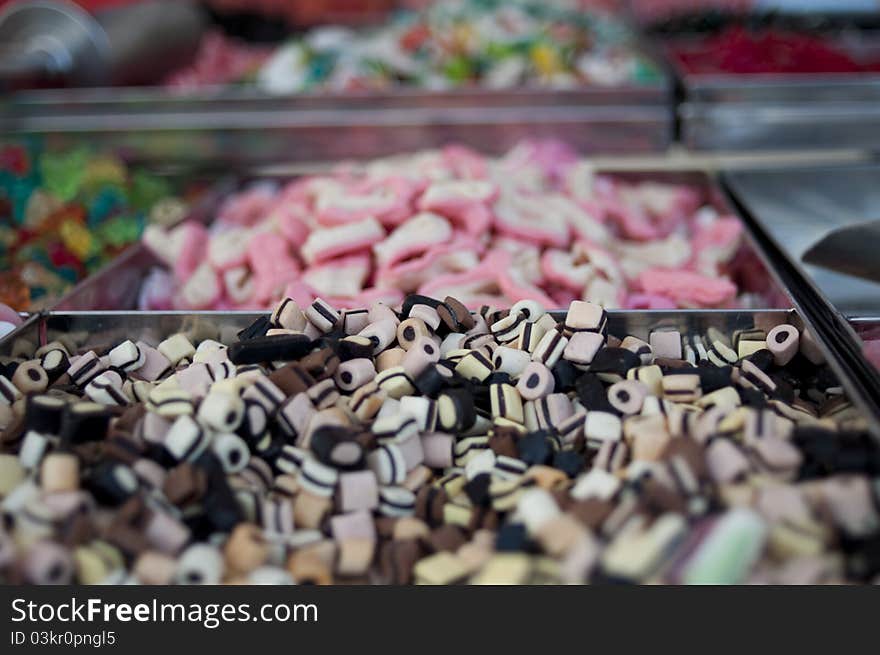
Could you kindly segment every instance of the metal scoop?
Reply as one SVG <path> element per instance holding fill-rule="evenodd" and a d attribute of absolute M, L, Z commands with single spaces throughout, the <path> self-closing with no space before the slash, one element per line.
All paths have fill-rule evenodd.
<path fill-rule="evenodd" d="M 803 262 L 838 272 L 876 282 L 880 282 L 880 219 L 836 229 L 825 236 L 808 249 L 802 257 Z"/>
<path fill-rule="evenodd" d="M 158 81 L 173 70 L 189 62 L 196 53 L 205 25 L 205 18 L 196 5 L 185 0 L 146 0 L 123 7 L 106 10 L 92 16 L 76 5 L 65 0 L 16 1 L 0 12 L 0 82 L 23 86 L 37 85 L 94 86 L 141 84 Z"/>

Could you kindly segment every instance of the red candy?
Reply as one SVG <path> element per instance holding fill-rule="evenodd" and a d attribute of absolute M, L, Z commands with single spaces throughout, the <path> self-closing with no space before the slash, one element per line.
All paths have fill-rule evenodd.
<path fill-rule="evenodd" d="M 767 29 L 754 32 L 739 26 L 734 26 L 713 37 L 705 39 L 698 46 L 674 48 L 672 52 L 688 72 L 705 74 L 714 73 L 753 74 L 782 73 L 854 73 L 876 69 L 876 64 L 862 64 L 826 39 L 819 36 Z"/>

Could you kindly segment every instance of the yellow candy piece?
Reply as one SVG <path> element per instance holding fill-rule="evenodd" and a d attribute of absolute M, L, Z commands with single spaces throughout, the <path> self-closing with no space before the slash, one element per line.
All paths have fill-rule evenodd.
<path fill-rule="evenodd" d="M 533 46 L 530 53 L 532 61 L 536 69 L 543 75 L 551 75 L 559 72 L 563 70 L 562 63 L 556 50 L 550 46 L 545 44 L 538 44 Z"/>
<path fill-rule="evenodd" d="M 452 34 L 455 52 L 471 52 L 476 44 L 477 40 L 477 36 L 473 26 L 467 23 L 460 23 L 454 26 Z"/>
<path fill-rule="evenodd" d="M 123 186 L 126 181 L 126 167 L 119 161 L 110 157 L 100 157 L 92 160 L 87 165 L 83 182 L 87 186 L 96 186 L 108 183 Z"/>
<path fill-rule="evenodd" d="M 80 259 L 86 259 L 92 251 L 94 247 L 94 241 L 90 232 L 84 227 L 75 221 L 67 220 L 62 223 L 60 227 L 60 233 L 62 241 L 67 249 Z"/>

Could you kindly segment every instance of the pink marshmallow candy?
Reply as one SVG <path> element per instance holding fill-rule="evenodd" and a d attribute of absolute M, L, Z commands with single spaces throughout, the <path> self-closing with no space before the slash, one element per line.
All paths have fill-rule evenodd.
<path fill-rule="evenodd" d="M 588 299 L 610 308 L 736 307 L 737 281 L 750 294 L 765 291 L 743 245 L 741 223 L 704 202 L 707 195 L 701 188 L 597 173 L 593 165 L 560 142 L 533 140 L 520 143 L 503 156 L 492 159 L 459 145 L 359 163 L 343 163 L 327 173 L 300 177 L 285 184 L 261 183 L 227 197 L 210 228 L 190 219 L 168 230 L 153 225 L 144 232 L 144 244 L 168 270 L 146 278 L 138 302 L 145 309 L 267 309 L 287 295 L 305 308 L 319 296 L 339 308 L 368 307 L 375 299 L 394 304 L 413 291 L 439 297 L 452 294 L 473 308 L 487 303 L 501 308 L 528 298 L 550 308 L 564 307 L 573 300 Z"/>

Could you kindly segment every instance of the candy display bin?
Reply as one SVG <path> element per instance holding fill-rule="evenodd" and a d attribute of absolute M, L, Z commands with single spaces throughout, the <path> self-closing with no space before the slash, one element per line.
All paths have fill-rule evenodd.
<path fill-rule="evenodd" d="M 114 262 L 70 291 L 56 306 L 61 310 L 88 310 L 101 309 L 130 310 L 138 308 L 138 300 L 142 284 L 152 269 L 162 266 L 143 244 L 137 244 L 126 251 Z M 773 263 L 767 260 L 753 238 L 747 225 L 740 225 L 742 236 L 738 253 L 732 258 L 730 275 L 739 287 L 739 296 L 733 301 L 743 307 L 766 308 L 783 308 L 791 306 L 790 295 L 773 273 Z M 698 171 L 648 171 L 630 172 L 612 174 L 612 178 L 627 183 L 652 182 L 685 185 L 699 193 L 703 203 L 722 216 L 736 216 L 710 176 Z M 223 180 L 194 207 L 188 218 L 198 223 L 210 223 L 217 215 L 220 208 L 236 190 L 251 188 L 256 184 L 270 183 L 279 189 L 290 178 L 271 178 L 239 179 L 229 178 Z"/>
<path fill-rule="evenodd" d="M 873 23 L 860 28 L 855 18 L 854 25 L 846 24 L 843 30 L 828 31 L 828 43 L 838 51 L 860 63 L 867 62 L 868 70 L 855 72 L 731 72 L 688 67 L 679 55 L 700 50 L 709 32 L 694 32 L 686 25 L 654 34 L 658 50 L 663 53 L 680 86 L 681 101 L 677 108 L 681 142 L 688 148 L 700 151 L 740 151 L 822 149 L 877 149 L 880 130 L 880 115 L 877 110 L 877 100 L 880 95 L 880 76 L 876 66 L 880 34 Z M 808 20 L 783 16 L 776 19 L 794 21 L 793 34 L 808 34 L 815 25 Z M 747 17 L 733 20 L 729 25 L 745 23 L 749 30 L 756 25 L 762 30 L 761 17 Z M 834 18 L 826 19 L 834 27 Z M 822 17 L 814 22 L 822 24 Z"/>
<path fill-rule="evenodd" d="M 27 414 L 0 432 L 0 448 L 18 455 L 18 467 L 5 456 L 5 470 L 22 472 L 35 458 L 42 459 L 40 485 L 58 495 L 78 486 L 82 468 L 85 487 L 80 493 L 93 493 L 101 504 L 125 502 L 121 509 L 108 512 L 103 508 L 101 533 L 106 543 L 101 551 L 115 554 L 111 560 L 89 568 L 67 564 L 66 552 L 42 531 L 43 539 L 34 542 L 34 552 L 53 562 L 61 562 L 57 567 L 43 567 L 24 556 L 22 565 L 10 569 L 4 581 L 39 583 L 63 581 L 160 584 L 182 582 L 236 582 L 287 584 L 293 581 L 391 583 L 449 584 L 468 580 L 475 583 L 607 582 L 624 580 L 658 583 L 727 583 L 769 581 L 806 582 L 818 575 L 813 569 L 794 570 L 767 560 L 757 565 L 765 548 L 776 558 L 797 561 L 795 557 L 781 547 L 760 514 L 749 505 L 753 502 L 765 513 L 767 508 L 749 495 L 759 492 L 733 478 L 735 471 L 725 467 L 719 453 L 735 447 L 722 426 L 734 434 L 740 431 L 761 431 L 754 449 L 769 443 L 799 457 L 777 459 L 772 450 L 754 464 L 773 467 L 749 473 L 762 482 L 759 489 L 773 488 L 790 492 L 799 488 L 782 478 L 782 464 L 786 476 L 804 476 L 800 483 L 815 494 L 833 494 L 840 487 L 842 496 L 833 507 L 834 518 L 861 540 L 834 554 L 847 560 L 826 565 L 832 580 L 862 578 L 876 567 L 870 558 L 871 538 L 838 518 L 860 510 L 860 477 L 843 474 L 830 478 L 821 467 L 827 462 L 843 471 L 854 471 L 861 457 L 871 457 L 878 447 L 870 440 L 880 438 L 880 408 L 876 396 L 867 395 L 849 376 L 847 366 L 819 335 L 811 337 L 810 359 L 828 362 L 837 390 L 825 397 L 818 417 L 773 398 L 771 408 L 720 404 L 730 386 L 717 388 L 707 408 L 695 408 L 702 421 L 687 421 L 685 412 L 681 429 L 695 430 L 671 439 L 664 426 L 683 409 L 668 406 L 663 413 L 626 415 L 627 435 L 620 445 L 600 446 L 590 473 L 583 472 L 584 444 L 590 454 L 592 440 L 605 433 L 594 422 L 608 413 L 591 408 L 586 414 L 536 432 L 509 434 L 503 428 L 515 429 L 515 421 L 504 417 L 513 408 L 494 397 L 506 387 L 505 398 L 516 392 L 511 384 L 493 383 L 492 420 L 483 416 L 488 437 L 443 434 L 452 430 L 446 404 L 456 391 L 441 392 L 435 420 L 442 421 L 442 430 L 421 436 L 414 418 L 413 431 L 376 444 L 376 435 L 359 448 L 371 449 L 365 464 L 361 459 L 352 470 L 338 471 L 321 462 L 344 457 L 347 450 L 324 449 L 325 435 L 329 430 L 355 430 L 363 420 L 343 417 L 345 407 L 356 413 L 362 408 L 354 395 L 341 397 L 336 393 L 337 401 L 312 414 L 307 431 L 297 432 L 298 410 L 312 394 L 311 389 L 335 384 L 332 376 L 281 403 L 273 420 L 279 425 L 262 438 L 249 432 L 257 419 L 248 418 L 237 431 L 247 437 L 197 427 L 221 421 L 242 420 L 241 414 L 223 412 L 218 418 L 208 412 L 213 404 L 227 402 L 229 384 L 244 384 L 243 379 L 208 380 L 204 398 L 191 401 L 183 385 L 195 389 L 187 371 L 210 367 L 207 363 L 180 364 L 173 374 L 165 359 L 166 383 L 139 381 L 137 374 L 126 382 L 135 399 L 145 386 L 149 392 L 136 406 L 120 389 L 112 396 L 117 406 L 103 406 L 94 402 L 78 402 L 70 397 L 89 361 L 98 365 L 97 352 L 113 352 L 114 361 L 124 348 L 133 348 L 139 358 L 157 355 L 184 346 L 192 353 L 197 343 L 204 357 L 210 352 L 231 356 L 221 368 L 233 370 L 232 361 L 241 361 L 246 348 L 261 348 L 267 337 L 248 337 L 251 331 L 268 325 L 269 314 L 236 312 L 53 312 L 35 316 L 0 343 L 0 361 L 4 366 L 31 356 L 40 349 L 50 370 L 54 359 L 49 353 L 82 353 L 53 392 L 38 394 L 27 401 Z M 685 448 L 676 469 L 680 476 L 684 466 L 694 467 L 700 481 L 708 470 L 718 487 L 707 496 L 690 496 L 690 504 L 659 509 L 667 522 L 676 520 L 676 530 L 657 564 L 652 558 L 637 567 L 616 559 L 617 548 L 629 548 L 640 523 L 618 532 L 610 513 L 596 519 L 588 510 L 592 505 L 566 505 L 574 513 L 564 535 L 585 533 L 585 522 L 604 537 L 590 557 L 566 555 L 567 549 L 554 544 L 540 526 L 547 519 L 532 514 L 535 505 L 553 513 L 557 497 L 577 503 L 603 493 L 601 489 L 633 485 L 630 493 L 658 503 L 674 491 L 654 488 L 665 448 Z M 635 339 L 661 347 L 660 335 L 673 335 L 680 347 L 682 334 L 689 341 L 697 336 L 710 341 L 714 352 L 737 352 L 720 345 L 721 340 L 754 339 L 748 335 L 799 334 L 803 340 L 814 330 L 794 311 L 611 311 L 602 314 L 603 339 Z M 462 546 L 473 525 L 489 511 L 495 520 L 475 532 L 497 530 L 497 553 L 468 567 L 451 551 L 439 551 L 427 556 L 417 549 L 399 563 L 394 544 L 403 525 L 422 531 L 422 539 Z M 499 483 L 487 489 L 487 508 L 445 500 L 463 492 L 450 483 L 460 476 L 466 498 L 475 493 L 469 483 L 480 457 L 469 451 L 486 439 L 485 454 L 498 466 L 523 466 L 506 472 Z M 39 490 L 27 496 L 27 482 L 22 475 L 15 493 L 4 498 L 4 508 L 19 540 L 33 536 L 29 508 L 39 505 Z M 539 566 L 511 551 L 514 545 L 527 543 L 512 526 L 519 516 L 525 523 L 524 529 L 537 534 L 540 545 L 562 561 L 555 565 L 546 555 Z M 272 378 L 260 373 L 261 367 L 240 364 L 240 375 L 260 376 L 243 396 L 261 406 L 267 388 L 261 379 L 282 381 L 277 372 L 289 368 L 278 362 L 268 369 Z M 710 363 L 694 375 L 663 375 L 663 394 L 672 397 L 672 382 L 709 381 L 722 369 Z M 351 496 L 351 485 L 372 473 L 383 484 L 375 503 L 359 495 Z M 340 561 L 332 565 L 309 559 L 305 554 L 331 540 L 339 541 Z M 32 426 L 41 421 L 45 431 L 60 420 L 71 450 L 55 447 L 52 437 L 22 428 L 23 422 Z M 192 503 L 193 484 L 186 481 L 201 470 L 211 472 L 204 501 Z M 516 460 L 549 459 L 544 433 L 559 434 L 553 466 L 516 464 Z M 85 387 L 89 397 L 102 399 L 101 391 L 114 374 L 109 370 L 94 377 Z M 769 421 L 789 421 L 793 435 L 790 441 L 767 433 Z M 630 515 L 628 492 L 609 496 L 615 511 Z M 145 526 L 145 535 L 136 538 L 124 529 L 143 520 L 148 527 L 161 520 L 161 532 Z M 503 433 L 517 448 L 515 456 L 494 454 Z M 112 436 L 95 442 L 94 430 L 113 415 Z M 839 438 L 845 455 L 829 458 L 827 438 Z M 633 462 L 625 466 L 615 454 L 627 442 L 633 449 Z M 395 415 L 366 420 L 374 433 L 394 419 Z M 569 423 L 574 423 L 582 444 L 565 442 Z M 550 409 L 546 398 L 540 402 L 536 421 L 547 421 Z M 569 325 L 574 309 L 567 313 L 555 312 L 547 318 Z M 754 377 L 747 367 L 753 360 L 747 356 L 732 370 Z M 436 513 L 431 500 L 434 494 L 445 493 L 441 514 Z M 494 563 L 496 557 L 507 565 L 515 555 L 521 566 L 511 571 Z M 331 414 L 344 422 L 310 427 L 319 416 L 328 421 Z M 661 452 L 643 450 L 657 438 L 667 444 Z M 736 552 L 711 555 L 717 547 L 727 549 L 732 542 L 740 545 Z M 456 464 L 437 479 L 430 467 L 448 467 L 447 460 Z M 47 533 L 69 534 L 73 529 L 64 522 Z M 81 510 L 83 526 L 92 526 L 89 506 Z M 701 424 L 714 418 L 719 424 L 707 434 Z M 170 414 L 170 402 L 184 404 L 183 413 Z M 587 402 L 594 402 L 580 385 L 575 395 Z M 389 534 L 377 533 L 372 520 L 389 527 Z M 693 463 L 694 451 L 701 454 L 706 448 L 705 463 Z M 196 554 L 213 557 L 210 563 L 192 562 Z M 744 459 L 737 461 L 743 476 L 751 465 Z M 631 402 L 628 395 L 608 396 L 616 402 Z M 146 498 L 140 501 L 133 493 L 142 484 Z M 278 337 L 282 340 L 299 337 L 309 344 L 309 338 L 299 334 Z M 21 495 L 31 499 L 24 509 L 17 502 Z M 403 450 L 405 444 L 422 444 L 413 452 Z M 137 363 L 148 377 L 152 364 Z M 548 396 L 569 403 L 564 392 Z M 34 452 L 37 446 L 50 449 L 45 456 Z M 516 493 L 511 507 L 506 504 L 507 493 Z M 408 477 L 398 476 L 398 465 L 409 471 Z M 748 546 L 744 547 L 737 536 L 749 535 Z M 76 552 L 80 558 L 89 545 L 83 543 Z M 587 375 L 599 375 L 598 358 L 590 365 L 598 372 Z M 676 404 L 653 397 L 663 407 Z M 520 489 L 522 476 L 533 482 Z M 513 489 L 501 492 L 500 483 L 509 484 Z M 386 465 L 381 457 L 398 457 Z M 463 358 L 455 368 L 465 372 Z M 697 544 L 697 555 L 693 555 L 689 544 Z M 370 509 L 374 506 L 380 518 L 374 519 Z M 353 371 L 355 359 L 344 362 Z M 385 556 L 375 557 L 380 544 Z M 9 421 L 11 414 L 7 405 L 4 420 Z M 258 547 L 242 546 L 256 540 Z M 45 415 L 39 415 L 39 407 L 45 406 Z M 188 577 L 191 568 L 200 575 Z M 363 534 L 368 529 L 369 537 L 351 537 Z M 747 417 L 757 416 L 756 425 Z M 77 420 L 92 421 L 78 426 Z M 707 540 L 704 530 L 714 535 Z M 615 385 L 626 385 L 622 378 Z M 533 455 L 534 446 L 542 451 Z M 601 481 L 605 486 L 593 489 Z"/>
<path fill-rule="evenodd" d="M 165 169 L 160 171 L 129 164 L 123 153 L 96 150 L 87 142 L 66 150 L 56 150 L 42 137 L 30 139 L 3 138 L 0 142 L 0 285 L 0 301 L 17 310 L 34 311 L 50 307 L 75 284 L 113 260 L 130 245 L 137 243 L 146 225 L 177 221 L 187 212 L 188 204 L 198 197 L 205 185 L 198 176 Z"/>
<path fill-rule="evenodd" d="M 873 76 L 845 79 L 834 76 L 810 76 L 809 80 L 793 79 L 782 76 L 764 76 L 762 80 L 748 81 L 720 76 L 710 79 L 683 74 L 686 99 L 679 107 L 682 143 L 695 150 L 767 150 L 864 148 L 877 149 L 878 141 L 871 135 L 877 134 L 880 127 L 880 114 L 876 112 L 877 100 L 880 95 L 880 78 Z"/>
<path fill-rule="evenodd" d="M 217 97 L 194 98 L 159 95 L 139 90 L 119 90 L 70 92 L 48 91 L 14 97 L 0 107 L 0 129 L 11 136 L 42 135 L 59 149 L 87 141 L 100 147 L 123 151 L 133 161 L 156 164 L 172 162 L 227 169 L 282 161 L 303 162 L 328 161 L 343 158 L 368 158 L 455 142 L 498 153 L 527 137 L 559 138 L 588 153 L 631 153 L 664 151 L 672 141 L 671 86 L 666 82 L 644 88 L 598 89 L 553 92 L 520 90 L 500 92 L 468 91 L 427 94 L 415 91 L 375 94 L 273 98 L 245 90 L 230 90 Z"/>
<path fill-rule="evenodd" d="M 807 165 L 758 171 L 754 170 L 728 171 L 723 176 L 723 182 L 733 198 L 751 218 L 785 260 L 795 268 L 803 279 L 811 281 L 837 311 L 850 318 L 880 316 L 880 281 L 875 258 L 873 233 L 877 206 L 877 184 L 880 179 L 880 168 L 872 163 L 831 167 Z"/>
<path fill-rule="evenodd" d="M 269 84 L 253 69 L 225 82 L 193 81 L 181 70 L 177 85 L 169 78 L 164 86 L 67 88 L 20 91 L 9 94 L 0 104 L 0 130 L 11 135 L 43 134 L 62 148 L 83 139 L 104 147 L 123 149 L 132 160 L 207 164 L 222 167 L 291 161 L 377 156 L 455 141 L 498 152 L 525 137 L 561 137 L 588 152 L 642 152 L 666 150 L 671 141 L 673 128 L 672 81 L 648 51 L 646 43 L 620 17 L 601 12 L 576 16 L 569 7 L 549 7 L 532 1 L 504 3 L 480 0 L 426 8 L 423 12 L 389 17 L 388 32 L 380 36 L 339 25 L 311 34 L 291 34 L 291 46 L 308 52 L 285 59 L 282 45 L 271 77 L 281 77 L 281 86 Z M 504 62 L 514 65 L 513 77 L 483 79 Z M 215 52 L 206 65 L 197 58 L 192 68 L 223 68 L 224 57 Z M 345 70 L 332 77 L 337 65 Z"/>
<path fill-rule="evenodd" d="M 7 139 L 38 139 L 51 154 L 38 167 L 58 197 L 98 197 L 125 166 L 137 166 L 198 189 L 152 219 L 58 300 L 46 303 L 0 340 L 0 585 L 565 584 L 840 584 L 880 582 L 880 284 L 866 237 L 849 242 L 833 273 L 803 256 L 823 235 L 866 222 L 880 201 L 880 166 L 773 168 L 776 159 L 747 155 L 749 170 L 725 169 L 727 159 L 669 150 L 677 130 L 686 150 L 880 148 L 880 70 L 830 75 L 732 74 L 689 70 L 675 54 L 696 45 L 697 33 L 657 34 L 629 42 L 574 37 L 581 22 L 559 24 L 556 3 L 517 14 L 518 1 L 462 0 L 462 5 L 510 11 L 500 23 L 482 22 L 496 52 L 478 54 L 470 26 L 456 23 L 441 51 L 457 55 L 438 80 L 429 65 L 409 77 L 370 49 L 376 91 L 358 64 L 327 93 L 317 81 L 344 58 L 326 43 L 353 43 L 333 30 L 292 45 L 309 57 L 277 67 L 280 78 L 309 66 L 315 82 L 269 92 L 258 72 L 210 87 L 181 72 L 177 85 L 16 91 L 0 99 L 0 130 Z M 37 224 L 65 235 L 119 209 L 109 190 L 103 212 L 80 208 L 76 223 L 58 218 L 11 183 L 1 201 L 25 236 Z M 880 30 L 855 31 L 839 46 L 866 58 L 880 51 Z M 478 87 L 508 56 L 526 66 L 515 75 Z M 510 35 L 549 15 L 555 28 L 514 42 Z M 112 154 L 94 165 L 75 155 L 83 146 Z M 399 47 L 397 63 L 441 48 Z M 173 194 L 157 183 L 142 213 Z M 427 19 L 406 37 L 428 41 Z M 668 71 L 655 71 L 656 52 L 667 56 Z"/>

